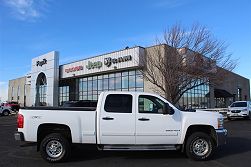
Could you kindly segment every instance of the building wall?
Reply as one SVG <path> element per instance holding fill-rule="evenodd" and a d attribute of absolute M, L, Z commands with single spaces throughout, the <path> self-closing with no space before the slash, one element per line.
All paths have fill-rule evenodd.
<path fill-rule="evenodd" d="M 165 93 L 159 88 L 146 79 L 146 77 L 144 77 L 144 91 L 146 92 L 153 93 L 157 93 L 161 95 L 161 96 L 165 96 Z M 156 45 L 158 46 L 154 46 L 145 48 L 145 56 L 155 55 L 156 50 L 160 50 L 163 52 L 160 54 L 164 56 L 164 54 L 165 51 L 164 50 L 166 46 L 164 45 Z M 143 62 L 145 65 L 147 69 L 148 63 L 147 65 L 147 57 L 144 59 L 146 62 Z M 158 75 L 158 70 L 155 71 L 156 75 L 160 76 L 162 75 Z M 144 72 L 145 74 L 143 75 L 148 75 L 146 74 L 148 73 Z"/>
<path fill-rule="evenodd" d="M 214 101 L 214 91 L 213 87 L 209 87 L 209 85 L 205 85 L 207 86 L 200 86 L 188 91 L 182 96 L 177 105 L 187 108 L 192 108 L 196 106 L 197 106 L 197 108 L 201 107 L 203 108 L 208 107 L 212 108 L 215 106 Z M 166 50 L 170 47 L 167 45 L 162 44 L 164 45 L 158 45 L 145 48 L 145 55 L 148 56 L 157 56 L 161 55 L 166 57 L 168 59 L 166 60 L 173 58 L 166 55 Z M 144 91 L 147 92 L 160 94 L 160 95 L 165 97 L 165 92 L 149 81 L 148 82 L 147 77 L 144 77 Z M 159 73 L 159 70 L 152 69 L 150 70 L 154 70 L 159 86 L 160 84 L 163 88 L 164 86 L 164 82 L 161 83 L 162 79 L 163 81 L 165 79 L 161 78 L 163 75 Z M 145 60 L 146 68 L 152 64 L 148 64 L 147 58 L 147 56 Z M 211 92 L 209 93 L 210 97 L 206 97 L 207 91 Z M 208 87 L 207 90 L 200 88 L 203 87 L 203 88 Z M 147 72 L 145 72 L 145 75 L 147 75 Z"/>
<path fill-rule="evenodd" d="M 38 97 L 37 92 L 36 85 L 37 87 L 38 78 L 40 74 L 44 74 L 46 77 L 46 105 L 49 106 L 58 106 L 58 91 L 59 71 L 59 53 L 55 51 L 53 51 L 48 53 L 32 59 L 32 67 L 30 75 L 31 75 L 31 88 L 30 99 L 33 106 L 38 105 L 40 105 L 39 96 Z"/>
<path fill-rule="evenodd" d="M 24 77 L 23 77 L 15 79 L 9 81 L 8 92 L 8 101 L 15 101 L 19 103 L 21 107 L 26 106 L 31 106 L 29 98 L 30 94 L 30 86 L 31 85 L 27 84 L 26 76 Z"/>
<path fill-rule="evenodd" d="M 215 88 L 220 89 L 226 90 L 227 91 L 234 96 L 234 97 L 233 101 L 242 100 L 250 100 L 250 83 L 249 79 L 248 79 L 237 74 L 226 70 L 224 70 L 224 76 L 222 82 L 216 85 Z M 241 99 L 238 99 L 238 88 L 240 88 L 242 92 L 241 95 Z M 228 101 L 227 105 L 230 105 Z M 222 68 L 221 70 L 223 70 Z"/>

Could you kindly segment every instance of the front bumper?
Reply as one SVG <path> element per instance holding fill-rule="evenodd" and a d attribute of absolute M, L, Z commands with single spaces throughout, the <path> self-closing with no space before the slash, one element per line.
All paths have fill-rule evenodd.
<path fill-rule="evenodd" d="M 217 145 L 218 146 L 226 144 L 227 132 L 227 130 L 225 129 L 217 129 L 216 131 Z"/>
<path fill-rule="evenodd" d="M 249 115 L 246 113 L 230 113 L 232 114 L 227 114 L 227 117 L 230 118 L 241 118 L 246 117 Z"/>
<path fill-rule="evenodd" d="M 22 132 L 15 132 L 14 135 L 16 141 L 24 141 L 24 136 Z"/>

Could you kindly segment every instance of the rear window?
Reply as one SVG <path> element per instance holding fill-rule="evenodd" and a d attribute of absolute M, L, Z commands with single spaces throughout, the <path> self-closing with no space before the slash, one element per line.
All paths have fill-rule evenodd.
<path fill-rule="evenodd" d="M 63 107 L 96 107 L 97 105 L 97 101 L 83 100 L 79 101 L 68 101 L 63 104 Z"/>
<path fill-rule="evenodd" d="M 247 102 L 236 102 L 232 104 L 231 107 L 247 107 Z"/>
<path fill-rule="evenodd" d="M 110 112 L 123 113 L 132 113 L 132 95 L 113 94 L 111 94 L 107 96 L 106 99 L 104 108 L 106 112 Z"/>

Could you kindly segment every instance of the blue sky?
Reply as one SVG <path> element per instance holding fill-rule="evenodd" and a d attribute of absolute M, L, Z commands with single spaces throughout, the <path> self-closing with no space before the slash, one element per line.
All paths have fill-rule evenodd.
<path fill-rule="evenodd" d="M 178 22 L 184 26 L 190 26 L 194 23 L 198 23 L 207 27 L 214 35 L 218 39 L 224 41 L 229 45 L 228 52 L 233 54 L 233 58 L 238 59 L 238 67 L 233 71 L 251 80 L 251 0 L 156 0 L 119 0 L 121 1 L 108 0 L 104 1 L 100 0 L 32 0 L 0 0 L 0 96 L 4 101 L 7 97 L 7 92 L 8 80 L 23 76 L 30 71 L 31 59 L 35 57 L 53 50 L 59 51 L 61 64 L 99 54 L 121 49 L 127 46 L 149 46 L 155 43 L 156 36 L 160 37 L 164 30 Z"/>

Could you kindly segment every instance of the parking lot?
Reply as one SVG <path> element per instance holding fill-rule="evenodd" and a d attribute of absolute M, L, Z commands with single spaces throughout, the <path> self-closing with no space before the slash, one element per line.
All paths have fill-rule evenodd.
<path fill-rule="evenodd" d="M 229 132 L 227 145 L 220 147 L 216 153 L 212 160 L 204 162 L 196 162 L 189 159 L 183 154 L 175 151 L 151 151 L 141 152 L 143 151 L 135 152 L 100 152 L 92 149 L 76 148 L 73 151 L 72 159 L 68 162 L 56 164 L 50 164 L 44 161 L 40 156 L 39 152 L 36 152 L 36 146 L 30 146 L 20 147 L 18 142 L 14 141 L 13 133 L 16 129 L 16 120 L 15 115 L 5 117 L 0 117 L 0 166 L 9 166 L 7 167 L 16 166 L 32 167 L 49 166 L 93 166 L 91 167 L 100 166 L 122 167 L 125 166 L 140 166 L 144 167 L 151 166 L 169 166 L 204 167 L 210 166 L 219 167 L 234 167 L 238 166 L 247 167 L 251 166 L 250 157 L 251 159 L 251 121 L 247 120 L 242 120 L 226 121 L 225 126 Z"/>

